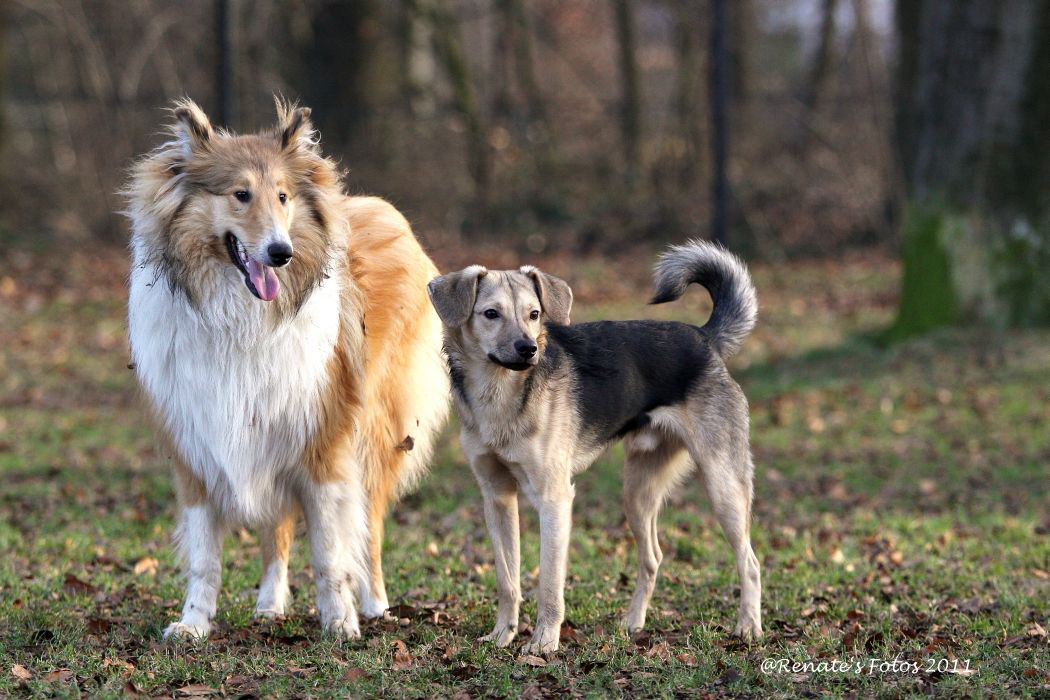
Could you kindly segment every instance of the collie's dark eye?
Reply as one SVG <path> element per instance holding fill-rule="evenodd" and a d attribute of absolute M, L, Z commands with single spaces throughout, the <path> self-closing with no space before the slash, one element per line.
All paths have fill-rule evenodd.
<path fill-rule="evenodd" d="M 537 310 L 532 310 L 529 316 L 531 320 L 536 320 L 540 317 L 540 312 Z"/>
<path fill-rule="evenodd" d="M 484 316 L 489 319 L 495 319 L 499 318 L 499 312 L 494 309 L 489 309 L 484 312 Z"/>
<path fill-rule="evenodd" d="M 278 197 L 280 202 L 282 205 L 286 204 L 287 200 L 287 196 L 284 192 L 280 192 Z"/>
<path fill-rule="evenodd" d="M 242 203 L 246 203 L 250 201 L 251 197 L 250 191 L 243 190 L 239 190 L 234 193 L 235 198 Z"/>

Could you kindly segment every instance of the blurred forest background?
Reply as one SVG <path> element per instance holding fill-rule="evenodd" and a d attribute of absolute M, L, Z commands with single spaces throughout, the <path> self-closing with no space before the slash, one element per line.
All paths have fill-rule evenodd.
<path fill-rule="evenodd" d="M 313 697 L 346 690 L 360 697 L 637 697 L 1050 695 L 1050 430 L 1050 328 L 1050 304 L 1050 0 L 0 0 L 0 475 L 0 696 L 99 695 Z M 495 582 L 479 494 L 449 428 L 443 437 L 429 478 L 393 511 L 385 555 L 396 619 L 371 624 L 362 643 L 342 645 L 319 636 L 306 546 L 295 547 L 293 615 L 281 623 L 249 623 L 261 549 L 248 530 L 230 539 L 218 629 L 205 647 L 173 650 L 158 643 L 183 594 L 169 540 L 174 509 L 168 457 L 156 443 L 135 390 L 126 337 L 127 224 L 117 192 L 133 159 L 161 142 L 171 100 L 189 95 L 218 123 L 243 132 L 271 125 L 274 92 L 311 106 L 324 151 L 346 167 L 350 192 L 384 195 L 405 213 L 442 270 L 535 263 L 573 284 L 575 320 L 654 318 L 703 323 L 711 304 L 700 290 L 670 305 L 644 306 L 655 252 L 686 237 L 719 238 L 749 260 L 761 304 L 759 324 L 731 365 L 749 400 L 757 476 L 753 534 L 764 572 L 766 639 L 748 647 L 729 640 L 736 573 L 698 483 L 675 488 L 660 531 L 667 555 L 648 632 L 634 639 L 611 634 L 635 576 L 628 531 L 619 507 L 622 452 L 614 451 L 580 477 L 562 653 L 539 665 L 473 641 L 489 628 Z M 935 674 L 764 674 L 761 660 L 870 658 L 952 659 L 966 666 Z M 536 519 L 522 530 L 525 591 L 537 584 Z"/>
<path fill-rule="evenodd" d="M 971 317 L 1021 323 L 1050 318 L 1045 269 L 1050 260 L 1047 228 L 1050 4 L 1041 0 L 899 0 L 712 0 L 516 0 L 196 1 L 0 0 L 3 14 L 2 233 L 45 243 L 122 244 L 127 235 L 117 191 L 130 160 L 156 144 L 165 105 L 186 94 L 232 130 L 253 130 L 270 124 L 274 92 L 311 105 L 326 150 L 348 168 L 350 190 L 383 195 L 402 208 L 431 247 L 496 244 L 522 254 L 561 253 L 613 255 L 690 236 L 723 237 L 747 257 L 778 261 L 873 247 L 906 253 L 901 323 L 907 333 Z"/>

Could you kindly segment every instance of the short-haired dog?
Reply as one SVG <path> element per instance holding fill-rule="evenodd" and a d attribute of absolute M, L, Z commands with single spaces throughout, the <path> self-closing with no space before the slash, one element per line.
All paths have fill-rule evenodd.
<path fill-rule="evenodd" d="M 527 653 L 556 651 L 564 615 L 563 595 L 575 475 L 591 465 L 611 443 L 623 438 L 625 445 L 624 505 L 638 549 L 637 587 L 621 626 L 630 633 L 642 629 L 662 556 L 657 536 L 657 514 L 666 495 L 698 467 L 715 513 L 735 554 L 741 589 L 735 633 L 746 639 L 761 636 L 760 567 L 750 543 L 753 468 L 749 443 L 749 413 L 744 393 L 726 370 L 725 359 L 737 350 L 756 322 L 756 293 L 745 265 L 722 247 L 702 242 L 673 247 L 656 264 L 654 304 L 679 299 L 691 282 L 705 286 L 713 298 L 713 314 L 704 326 L 662 321 L 605 321 L 569 325 L 572 291 L 565 281 L 527 265 L 517 270 L 491 271 L 477 265 L 439 277 L 429 284 L 430 297 L 443 323 L 454 398 L 461 417 L 461 445 L 482 490 L 486 520 L 493 544 L 500 599 L 495 627 L 485 638 L 505 647 L 516 636 L 520 602 L 518 492 L 523 491 L 539 512 L 541 551 L 537 617 Z"/>

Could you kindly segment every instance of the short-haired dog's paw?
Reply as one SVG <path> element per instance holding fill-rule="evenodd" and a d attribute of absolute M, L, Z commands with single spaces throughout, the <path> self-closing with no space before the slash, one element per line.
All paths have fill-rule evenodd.
<path fill-rule="evenodd" d="M 763 634 L 760 622 L 755 619 L 740 619 L 735 627 L 734 634 L 744 641 L 748 642 L 757 640 L 761 638 Z"/>
<path fill-rule="evenodd" d="M 492 642 L 498 647 L 502 648 L 507 646 L 512 642 L 516 635 L 517 631 L 517 624 L 505 624 L 497 623 L 492 632 L 487 635 L 480 637 L 478 641 L 487 642 Z"/>
<path fill-rule="evenodd" d="M 533 632 L 531 641 L 525 645 L 524 650 L 525 654 L 531 654 L 536 655 L 549 653 L 557 651 L 559 647 L 560 629 L 560 625 L 554 626 L 543 626 L 537 625 Z"/>
<path fill-rule="evenodd" d="M 622 631 L 629 636 L 641 631 L 644 627 L 645 621 L 645 613 L 638 614 L 637 612 L 630 611 L 620 619 L 619 625 Z"/>

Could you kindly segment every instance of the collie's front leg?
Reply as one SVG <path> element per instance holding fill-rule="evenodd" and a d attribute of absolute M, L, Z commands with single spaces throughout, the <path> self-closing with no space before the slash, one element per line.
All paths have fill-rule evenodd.
<path fill-rule="evenodd" d="M 288 564 L 295 528 L 297 512 L 293 510 L 287 514 L 271 529 L 264 529 L 261 534 L 261 545 L 263 564 L 263 575 L 259 589 L 255 615 L 264 618 L 273 618 L 283 616 L 286 611 L 287 602 L 290 594 L 288 579 Z"/>
<path fill-rule="evenodd" d="M 302 500 L 310 539 L 312 563 L 317 591 L 317 606 L 323 629 L 342 637 L 353 639 L 361 636 L 352 587 L 363 578 L 362 549 L 366 541 L 364 501 L 359 480 L 309 484 Z"/>
<path fill-rule="evenodd" d="M 165 639 L 194 637 L 203 638 L 210 632 L 211 621 L 216 612 L 216 603 L 221 581 L 221 567 L 223 528 L 218 516 L 210 505 L 203 501 L 195 504 L 181 507 L 176 535 L 176 545 L 188 579 L 185 601 L 181 619 L 169 625 L 163 633 Z"/>
<path fill-rule="evenodd" d="M 361 614 L 367 619 L 373 619 L 385 616 L 389 605 L 385 587 L 382 566 L 382 555 L 384 532 L 384 518 L 387 508 L 387 495 L 372 492 L 369 496 L 368 523 L 367 571 L 360 584 L 360 598 Z"/>

